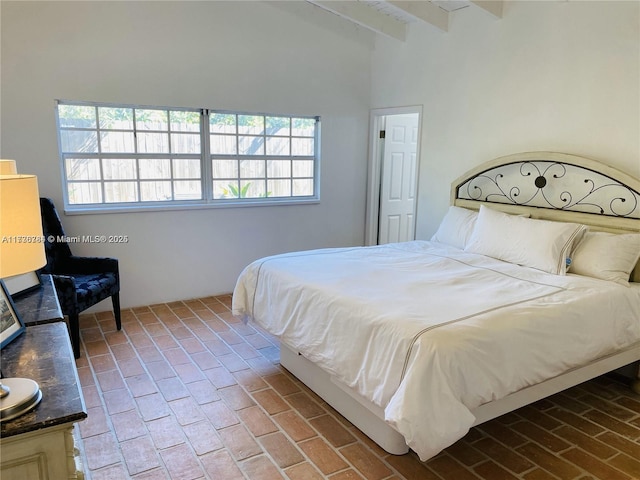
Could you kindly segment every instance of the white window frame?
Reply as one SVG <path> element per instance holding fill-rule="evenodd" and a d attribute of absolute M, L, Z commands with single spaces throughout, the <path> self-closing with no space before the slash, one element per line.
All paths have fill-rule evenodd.
<path fill-rule="evenodd" d="M 55 105 L 55 112 L 65 213 L 72 214 L 148 211 L 251 206 L 264 206 L 320 203 L 320 116 L 246 112 L 197 108 L 189 108 L 56 100 Z M 184 159 L 200 159 L 200 189 L 202 198 L 190 200 L 167 200 L 123 202 L 105 202 L 105 185 L 112 181 L 104 178 L 100 160 L 100 180 L 84 180 L 88 182 L 99 182 L 102 193 L 102 203 L 69 203 L 69 184 L 84 182 L 67 178 L 66 160 L 73 158 L 93 158 L 102 159 L 117 158 L 136 159 L 136 169 L 140 159 L 150 158 Z M 135 120 L 131 130 L 124 130 L 133 132 L 136 152 L 102 152 L 100 142 L 101 129 L 97 115 L 98 107 L 153 110 L 198 112 L 200 116 L 200 151 L 197 155 L 193 153 L 138 153 L 135 137 L 137 131 Z M 216 114 L 244 116 L 280 117 L 295 119 L 313 119 L 315 123 L 313 136 L 307 138 L 313 138 L 313 156 L 295 156 L 290 150 L 289 155 L 266 155 L 266 137 L 270 136 L 264 131 L 260 136 L 264 137 L 265 152 L 259 155 L 243 155 L 238 152 L 227 155 L 212 154 L 210 147 L 211 136 L 209 118 Z M 274 197 L 269 196 L 245 198 L 238 197 L 228 198 L 214 198 L 214 179 L 212 173 L 212 161 L 219 158 L 225 158 L 238 161 L 238 178 L 231 179 L 240 182 L 240 163 L 243 159 L 260 160 L 313 160 L 313 177 L 306 177 L 312 179 L 313 195 L 297 195 Z M 96 108 L 96 128 L 61 127 L 58 105 L 88 106 Z M 98 147 L 95 153 L 63 151 L 62 132 L 67 130 L 80 131 L 95 131 L 98 138 Z M 175 180 L 172 167 L 169 176 L 158 180 L 171 182 L 173 193 Z M 137 183 L 138 198 L 140 198 L 140 177 L 137 173 L 135 179 L 125 180 Z M 269 178 L 265 165 L 265 176 L 254 180 L 267 182 Z M 295 136 L 290 129 L 289 137 L 290 143 Z M 236 127 L 236 143 L 241 135 Z M 167 131 L 171 139 L 171 127 L 169 123 Z M 292 171 L 290 181 L 294 180 Z"/>

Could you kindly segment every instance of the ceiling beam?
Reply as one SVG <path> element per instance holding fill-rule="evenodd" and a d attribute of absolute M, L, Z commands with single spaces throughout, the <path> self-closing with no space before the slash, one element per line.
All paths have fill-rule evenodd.
<path fill-rule="evenodd" d="M 421 2 L 415 1 L 403 1 L 389 0 L 388 3 L 401 10 L 413 16 L 417 19 L 435 26 L 443 31 L 448 31 L 449 17 L 448 12 L 432 3 L 428 1 Z"/>
<path fill-rule="evenodd" d="M 334 0 L 306 0 L 311 3 L 370 30 L 396 39 L 404 42 L 406 38 L 406 24 L 388 15 L 381 13 L 362 2 L 343 0 L 338 1 Z"/>
<path fill-rule="evenodd" d="M 472 3 L 478 6 L 498 18 L 502 18 L 503 6 L 504 0 L 471 0 Z"/>

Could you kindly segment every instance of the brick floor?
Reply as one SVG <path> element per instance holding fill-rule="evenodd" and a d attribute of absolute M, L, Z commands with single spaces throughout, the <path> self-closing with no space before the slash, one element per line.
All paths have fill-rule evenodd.
<path fill-rule="evenodd" d="M 79 426 L 86 472 L 88 480 L 125 479 L 214 479 L 369 480 L 426 479 L 454 480 L 549 479 L 640 479 L 640 398 L 616 377 L 605 375 L 474 428 L 462 439 L 428 462 L 421 463 L 412 452 L 402 456 L 388 455 L 278 364 L 277 340 L 230 315 L 230 295 L 225 295 L 123 310 L 123 330 L 117 333 L 111 312 L 81 316 L 82 357 L 76 361 L 89 415 Z"/>

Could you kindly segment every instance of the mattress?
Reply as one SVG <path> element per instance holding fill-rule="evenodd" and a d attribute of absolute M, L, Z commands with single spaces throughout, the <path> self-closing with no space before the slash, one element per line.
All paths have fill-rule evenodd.
<path fill-rule="evenodd" d="M 575 275 L 558 276 L 478 255 L 433 242 L 417 241 L 377 246 L 315 250 L 265 257 L 247 266 L 238 278 L 233 297 L 233 312 L 261 326 L 353 390 L 384 410 L 385 421 L 403 435 L 409 446 L 425 461 L 466 434 L 475 420 L 470 410 L 640 341 L 640 289 Z"/>

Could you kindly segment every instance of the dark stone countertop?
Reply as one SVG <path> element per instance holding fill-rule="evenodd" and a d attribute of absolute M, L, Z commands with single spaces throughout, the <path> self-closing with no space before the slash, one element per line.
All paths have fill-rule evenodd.
<path fill-rule="evenodd" d="M 39 383 L 42 394 L 42 400 L 34 409 L 10 421 L 0 423 L 0 437 L 4 438 L 15 435 L 82 420 L 88 417 L 77 373 L 75 361 L 66 324 L 62 322 L 45 324 L 29 326 L 26 331 L 6 346 L 0 351 L 2 376 L 6 378 L 17 377 L 29 378 Z"/>
<path fill-rule="evenodd" d="M 41 286 L 28 292 L 14 296 L 13 299 L 15 307 L 26 326 L 36 325 L 46 323 L 64 320 L 53 282 L 52 276 L 47 274 L 40 275 Z"/>

